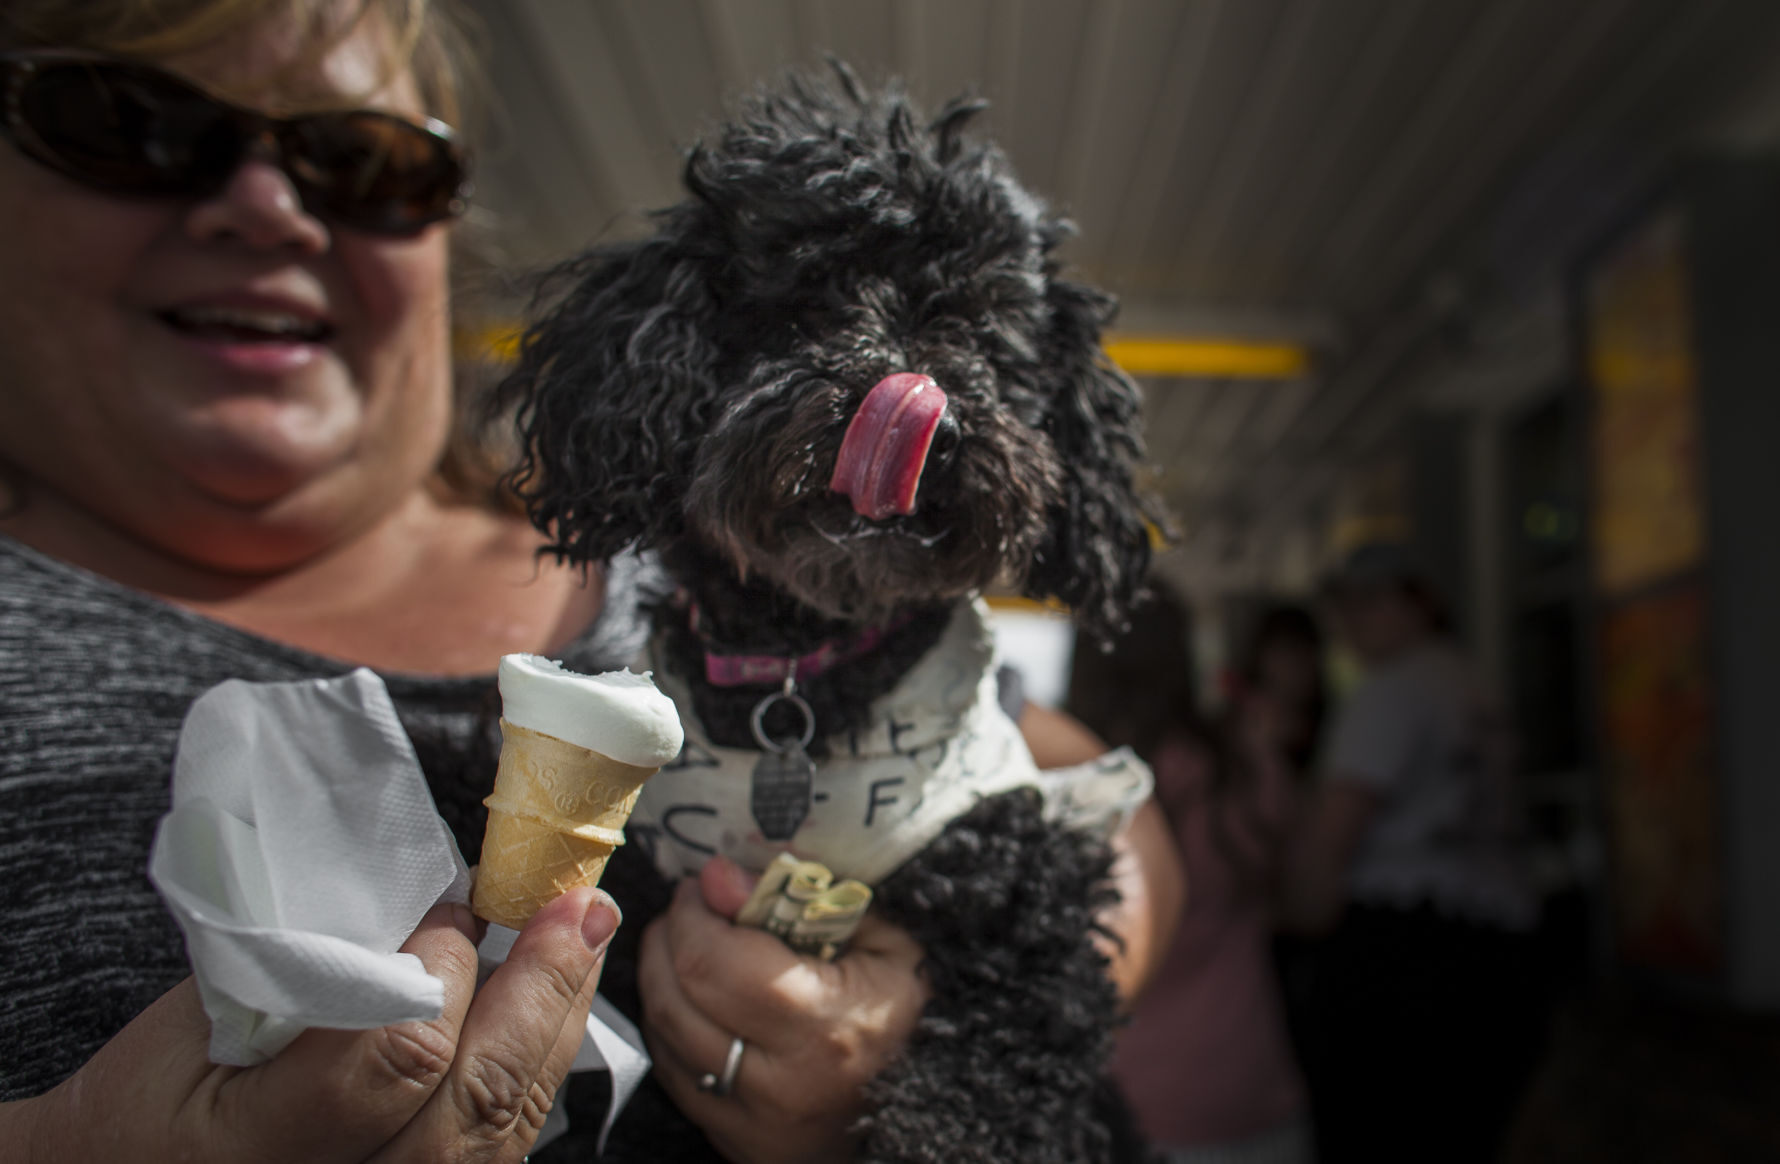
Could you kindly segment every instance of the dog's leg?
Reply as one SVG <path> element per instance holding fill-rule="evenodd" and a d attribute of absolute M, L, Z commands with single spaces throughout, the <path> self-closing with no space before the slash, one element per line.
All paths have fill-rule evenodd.
<path fill-rule="evenodd" d="M 1111 853 L 1108 845 L 1045 823 L 1037 794 L 1023 790 L 985 800 L 880 886 L 875 906 L 921 941 L 933 996 L 904 1053 L 872 1084 L 871 1113 L 862 1123 L 860 1159 L 885 1164 L 1074 1164 L 1143 1158 L 1139 1139 L 1104 1071 L 1117 1021 L 1117 996 L 1094 940 L 1099 913 L 1117 898 L 1110 879 Z"/>

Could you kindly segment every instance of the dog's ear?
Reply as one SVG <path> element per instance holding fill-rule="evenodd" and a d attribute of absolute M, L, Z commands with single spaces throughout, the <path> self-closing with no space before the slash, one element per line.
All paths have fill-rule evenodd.
<path fill-rule="evenodd" d="M 715 394 L 715 348 L 710 338 L 714 313 L 704 269 L 667 236 L 595 250 L 552 272 L 542 295 L 557 298 L 523 337 L 518 364 L 496 390 L 494 408 L 514 414 L 522 444 L 518 465 L 508 478 L 534 523 L 552 539 L 547 549 L 577 563 L 601 562 L 632 546 L 654 547 L 679 535 L 683 525 L 682 495 Z"/>
<path fill-rule="evenodd" d="M 1055 597 L 1071 607 L 1084 631 L 1105 639 L 1125 624 L 1125 610 L 1143 586 L 1150 558 L 1150 530 L 1160 515 L 1137 489 L 1135 474 L 1143 456 L 1140 393 L 1130 378 L 1113 364 L 1100 345 L 1100 332 L 1115 308 L 1110 296 L 1079 283 L 1052 277 L 1046 295 L 1051 314 L 1046 357 L 1053 376 L 1045 428 L 1065 473 L 1063 495 L 1050 516 L 1049 530 L 1026 580 L 1026 595 L 1040 599 Z"/>

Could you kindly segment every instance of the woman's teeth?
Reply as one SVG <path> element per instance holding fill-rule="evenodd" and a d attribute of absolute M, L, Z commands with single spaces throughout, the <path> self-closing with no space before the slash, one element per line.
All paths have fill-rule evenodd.
<path fill-rule="evenodd" d="M 203 307 L 174 309 L 163 313 L 162 318 L 176 329 L 195 335 L 249 342 L 318 342 L 326 339 L 333 329 L 326 323 L 281 312 L 248 309 Z"/>

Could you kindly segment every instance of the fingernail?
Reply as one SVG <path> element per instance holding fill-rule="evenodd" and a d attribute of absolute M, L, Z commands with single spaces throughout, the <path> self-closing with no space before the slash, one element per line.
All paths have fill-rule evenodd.
<path fill-rule="evenodd" d="M 581 928 L 585 944 L 597 954 L 603 953 L 621 920 L 621 914 L 615 902 L 603 891 L 596 891 L 584 916 Z"/>

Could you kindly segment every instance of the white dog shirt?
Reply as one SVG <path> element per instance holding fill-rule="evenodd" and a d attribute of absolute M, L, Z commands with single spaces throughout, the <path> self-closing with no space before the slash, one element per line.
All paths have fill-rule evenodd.
<path fill-rule="evenodd" d="M 789 841 L 766 840 L 754 821 L 750 805 L 752 774 L 762 752 L 712 745 L 694 713 L 684 680 L 655 665 L 656 684 L 676 702 L 686 739 L 682 754 L 645 784 L 625 831 L 629 841 L 643 845 L 664 877 L 676 878 L 695 873 L 710 856 L 721 853 L 757 873 L 782 851 L 824 863 L 837 876 L 875 884 L 934 839 L 947 824 L 985 797 L 1028 785 L 1044 793 L 1047 819 L 1112 832 L 1151 792 L 1150 770 L 1127 748 L 1073 768 L 1039 772 L 1016 726 L 997 702 L 994 642 L 982 601 L 959 604 L 941 639 L 871 710 L 869 722 L 855 734 L 830 738 L 829 756 L 815 768 L 809 813 Z M 650 653 L 659 662 L 659 638 Z"/>

